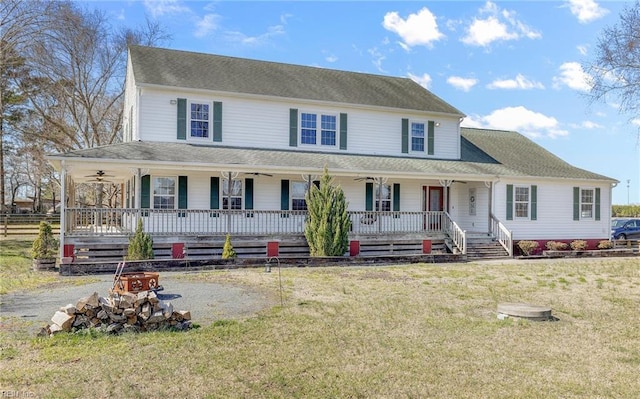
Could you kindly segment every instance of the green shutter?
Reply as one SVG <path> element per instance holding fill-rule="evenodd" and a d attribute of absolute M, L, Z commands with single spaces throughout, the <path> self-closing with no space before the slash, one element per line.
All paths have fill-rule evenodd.
<path fill-rule="evenodd" d="M 513 220 L 513 185 L 507 185 L 506 188 L 506 219 L 509 220 Z"/>
<path fill-rule="evenodd" d="M 290 109 L 290 143 L 289 145 L 293 147 L 297 147 L 298 137 L 298 110 L 296 109 Z"/>
<path fill-rule="evenodd" d="M 408 153 L 409 151 L 409 123 L 408 119 L 404 118 L 402 119 L 401 128 L 401 139 L 402 153 Z"/>
<path fill-rule="evenodd" d="M 222 102 L 213 102 L 213 142 L 222 142 Z"/>
<path fill-rule="evenodd" d="M 187 190 L 188 192 L 187 183 L 187 176 L 178 176 L 178 209 L 187 209 L 188 205 L 187 204 L 187 194 L 188 196 Z"/>
<path fill-rule="evenodd" d="M 400 184 L 394 182 L 393 187 L 393 211 L 400 211 Z"/>
<path fill-rule="evenodd" d="M 427 154 L 430 155 L 434 155 L 434 121 L 428 121 L 428 127 L 427 148 Z"/>
<path fill-rule="evenodd" d="M 595 191 L 595 220 L 599 221 L 601 219 L 600 210 L 601 212 L 600 205 L 601 201 L 600 196 L 600 188 L 596 188 Z"/>
<path fill-rule="evenodd" d="M 574 187 L 573 190 L 573 220 L 577 220 L 576 221 L 580 219 L 580 188 L 578 187 Z"/>
<path fill-rule="evenodd" d="M 151 177 L 150 175 L 146 175 L 141 177 L 141 208 L 150 208 L 150 189 Z"/>
<path fill-rule="evenodd" d="M 531 189 L 531 220 L 537 220 L 537 186 L 532 184 Z"/>
<path fill-rule="evenodd" d="M 281 180 L 281 210 L 289 210 L 289 180 L 283 180 L 285 179 Z"/>
<path fill-rule="evenodd" d="M 365 186 L 365 207 L 366 211 L 373 211 L 373 183 L 369 182 L 367 182 Z"/>
<path fill-rule="evenodd" d="M 254 206 L 253 202 L 254 196 L 254 179 L 252 178 L 246 178 L 245 181 L 245 209 L 248 210 L 252 210 Z"/>
<path fill-rule="evenodd" d="M 220 193 L 220 177 L 210 177 L 210 209 L 220 209 L 220 203 L 219 199 Z"/>
<path fill-rule="evenodd" d="M 188 209 L 187 198 L 188 194 L 187 181 L 187 176 L 178 176 L 178 209 Z M 179 212 L 177 217 L 186 217 L 186 212 Z"/>
<path fill-rule="evenodd" d="M 186 140 L 187 115 L 186 104 L 186 99 L 178 98 L 177 101 L 177 139 Z"/>
<path fill-rule="evenodd" d="M 345 113 L 341 113 L 340 116 L 340 149 L 342 150 L 346 150 L 347 148 L 347 114 Z"/>

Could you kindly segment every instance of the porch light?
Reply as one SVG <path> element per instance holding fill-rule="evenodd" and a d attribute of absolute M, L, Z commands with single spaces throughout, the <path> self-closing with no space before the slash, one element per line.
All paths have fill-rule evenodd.
<path fill-rule="evenodd" d="M 435 127 L 440 127 L 440 122 L 436 122 L 435 125 Z"/>

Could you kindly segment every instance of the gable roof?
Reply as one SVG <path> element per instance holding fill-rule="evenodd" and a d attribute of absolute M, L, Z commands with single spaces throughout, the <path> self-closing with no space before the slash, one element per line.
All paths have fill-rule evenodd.
<path fill-rule="evenodd" d="M 129 54 L 136 85 L 156 85 L 180 88 L 190 88 L 288 98 L 385 107 L 449 114 L 464 116 L 460 111 L 410 79 L 321 68 L 183 51 L 141 46 L 129 46 Z"/>
<path fill-rule="evenodd" d="M 241 148 L 187 143 L 145 142 L 128 142 L 47 156 L 52 162 L 64 160 L 100 163 L 100 168 L 109 168 L 108 163 L 127 168 L 139 166 L 144 167 L 173 167 L 177 166 L 212 169 L 222 168 L 247 172 L 286 173 L 294 170 L 301 173 L 317 173 L 326 165 L 333 175 L 380 175 L 421 178 L 436 178 L 492 180 L 496 178 L 549 178 L 605 181 L 616 182 L 610 178 L 575 167 L 562 160 L 517 132 L 462 128 L 461 160 L 428 159 L 412 157 L 353 154 L 296 150 L 279 150 L 256 148 Z"/>

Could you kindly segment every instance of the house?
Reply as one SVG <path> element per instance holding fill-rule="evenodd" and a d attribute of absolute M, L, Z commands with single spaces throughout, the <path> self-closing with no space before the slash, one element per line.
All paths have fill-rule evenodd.
<path fill-rule="evenodd" d="M 345 192 L 352 224 L 350 254 L 445 251 L 466 254 L 480 253 L 476 242 L 495 247 L 506 256 L 512 256 L 518 240 L 558 241 L 587 240 L 590 246 L 609 238 L 612 187 L 617 181 L 570 165 L 517 132 L 462 128 L 463 113 L 410 79 L 342 71 L 132 45 L 128 56 L 122 143 L 52 155 L 48 158 L 62 176 L 61 254 L 68 257 L 84 253 L 86 258 L 121 257 L 129 236 L 141 218 L 146 232 L 153 234 L 157 257 L 214 257 L 227 232 L 247 249 L 245 253 L 257 256 L 305 252 L 304 229 L 306 212 L 305 193 L 321 176 L 324 166 Z M 107 208 L 77 206 L 76 189 L 87 182 L 113 184 L 120 190 L 118 206 Z"/>

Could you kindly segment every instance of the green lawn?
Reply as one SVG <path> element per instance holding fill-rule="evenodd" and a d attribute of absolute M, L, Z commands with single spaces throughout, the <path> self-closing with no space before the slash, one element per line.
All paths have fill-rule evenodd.
<path fill-rule="evenodd" d="M 507 263 L 421 264 L 387 267 L 285 268 L 281 270 L 284 304 L 244 320 L 223 320 L 186 332 L 157 332 L 134 335 L 108 336 L 95 333 L 57 335 L 53 338 L 37 338 L 21 333 L 19 322 L 8 320 L 0 334 L 2 348 L 0 386 L 5 391 L 31 392 L 39 397 L 72 398 L 158 398 L 162 397 L 209 398 L 399 398 L 535 398 L 636 397 L 640 389 L 640 331 L 637 312 L 640 307 L 640 258 L 543 262 L 512 261 Z M 270 289 L 279 300 L 278 272 L 264 273 L 261 268 L 188 274 L 186 278 Z M 556 322 L 502 321 L 496 318 L 496 307 L 499 302 L 525 302 L 552 307 Z"/>

